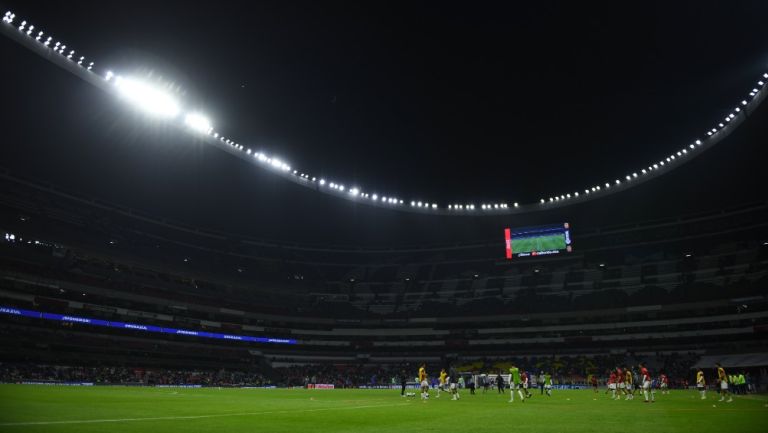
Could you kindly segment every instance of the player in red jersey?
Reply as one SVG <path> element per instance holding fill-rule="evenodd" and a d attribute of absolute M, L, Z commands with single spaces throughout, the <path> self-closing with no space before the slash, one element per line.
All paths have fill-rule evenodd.
<path fill-rule="evenodd" d="M 655 393 L 651 385 L 652 381 L 651 376 L 649 372 L 644 363 L 640 363 L 640 371 L 641 381 L 644 397 L 645 398 L 644 403 L 655 402 Z M 650 394 L 650 400 L 648 399 Z"/>
<path fill-rule="evenodd" d="M 659 379 L 659 389 L 660 387 L 661 394 L 669 394 L 669 380 L 666 374 L 662 373 L 661 372 Z"/>
<path fill-rule="evenodd" d="M 521 376 L 521 382 L 523 391 L 526 396 L 526 398 L 530 398 L 533 396 L 532 395 L 529 391 L 529 377 L 527 373 L 528 372 L 522 371 Z"/>
<path fill-rule="evenodd" d="M 616 383 L 617 379 L 615 371 L 611 371 L 609 376 L 608 383 L 608 388 L 606 391 L 606 393 L 610 391 L 612 396 L 612 400 L 617 398 L 616 391 Z"/>
<path fill-rule="evenodd" d="M 594 393 L 598 393 L 598 381 L 596 375 L 592 375 L 590 379 L 591 385 L 593 387 Z"/>
<path fill-rule="evenodd" d="M 621 367 L 617 366 L 615 370 L 616 372 L 616 383 L 618 390 L 618 397 L 620 400 L 622 396 L 626 396 L 627 394 L 624 378 L 625 378 L 625 374 Z"/>

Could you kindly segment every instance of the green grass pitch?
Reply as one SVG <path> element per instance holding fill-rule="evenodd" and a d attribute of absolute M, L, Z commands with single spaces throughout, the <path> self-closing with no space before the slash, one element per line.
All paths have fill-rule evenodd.
<path fill-rule="evenodd" d="M 560 234 L 558 235 L 554 235 L 526 238 L 512 239 L 512 248 L 514 253 L 550 250 L 561 250 L 566 248 L 564 235 Z"/>
<path fill-rule="evenodd" d="M 111 432 L 198 432 L 226 433 L 233 432 L 354 432 L 359 433 L 382 432 L 553 432 L 642 433 L 693 432 L 697 433 L 766 432 L 768 428 L 768 397 L 763 395 L 737 396 L 732 403 L 719 403 L 714 392 L 703 402 L 695 391 L 674 391 L 669 395 L 658 395 L 655 404 L 644 404 L 642 400 L 614 401 L 601 392 L 595 395 L 591 390 L 555 391 L 551 398 L 536 394 L 526 402 L 508 403 L 509 394 L 493 393 L 472 395 L 463 391 L 461 401 L 451 401 L 445 393 L 438 399 L 433 391 L 430 401 L 422 402 L 417 398 L 401 398 L 398 391 L 388 390 L 221 389 L 209 388 L 199 389 L 131 387 L 77 387 L 0 385 L 0 432 Z"/>

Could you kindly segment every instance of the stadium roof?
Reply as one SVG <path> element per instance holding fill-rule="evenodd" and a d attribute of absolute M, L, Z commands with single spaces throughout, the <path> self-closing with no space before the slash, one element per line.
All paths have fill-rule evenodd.
<path fill-rule="evenodd" d="M 644 6 L 631 17 L 614 15 L 611 11 L 571 4 L 468 10 L 460 6 L 427 7 L 294 4 L 218 5 L 200 9 L 140 3 L 121 5 L 117 15 L 109 5 L 13 5 L 16 13 L 32 16 L 94 58 L 117 69 L 173 80 L 193 107 L 204 109 L 215 125 L 246 142 L 317 172 L 317 177 L 343 177 L 353 184 L 380 185 L 380 196 L 413 197 L 414 189 L 440 203 L 499 203 L 498 197 L 517 197 L 523 203 L 640 171 L 637 167 L 690 144 L 734 107 L 767 65 L 766 29 L 758 24 L 765 5 L 744 3 L 724 13 L 719 7 L 696 4 L 695 20 L 686 6 Z M 434 225 L 420 216 L 406 216 L 313 194 L 265 174 L 123 107 L 4 40 L 0 49 L 17 67 L 4 69 L 5 94 L 6 138 L 25 145 L 3 147 L 3 164 L 7 169 L 201 225 L 242 227 L 238 231 L 297 233 L 337 227 L 357 233 L 378 229 Z M 764 163 L 766 154 L 755 143 L 765 136 L 764 123 L 748 118 L 744 130 L 699 160 L 634 192 L 534 218 L 548 222 L 580 212 L 603 212 L 609 220 L 624 211 L 648 212 L 648 203 L 686 208 L 686 197 L 695 209 L 765 197 L 760 180 L 749 173 Z M 448 224 L 442 218 L 434 230 L 471 226 L 473 220 Z M 506 217 L 479 223 L 483 228 L 510 221 Z"/>

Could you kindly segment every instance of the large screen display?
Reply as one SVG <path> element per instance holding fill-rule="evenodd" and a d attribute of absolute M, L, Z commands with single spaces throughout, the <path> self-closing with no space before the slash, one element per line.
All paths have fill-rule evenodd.
<path fill-rule="evenodd" d="M 504 228 L 505 239 L 506 258 L 538 256 L 558 254 L 572 251 L 572 241 L 570 231 L 570 224 L 566 222 L 562 224 L 514 229 Z"/>

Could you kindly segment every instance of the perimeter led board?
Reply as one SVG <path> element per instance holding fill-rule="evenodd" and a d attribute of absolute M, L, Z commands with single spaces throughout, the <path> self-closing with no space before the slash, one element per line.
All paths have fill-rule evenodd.
<path fill-rule="evenodd" d="M 572 240 L 570 230 L 570 224 L 566 222 L 562 224 L 514 229 L 504 228 L 505 240 L 506 259 L 512 259 L 518 257 L 527 257 L 560 254 L 564 252 L 572 252 Z"/>

